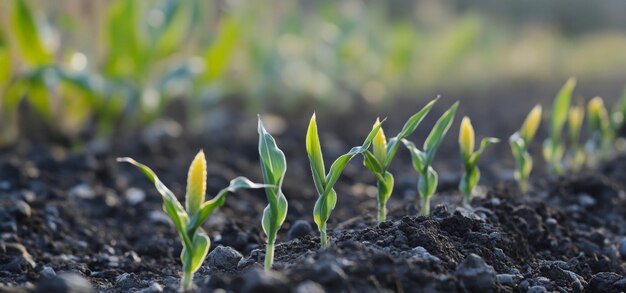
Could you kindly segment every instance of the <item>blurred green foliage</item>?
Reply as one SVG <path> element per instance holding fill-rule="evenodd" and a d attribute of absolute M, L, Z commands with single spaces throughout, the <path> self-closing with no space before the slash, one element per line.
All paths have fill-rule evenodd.
<path fill-rule="evenodd" d="M 611 0 L 601 5 L 589 4 L 581 0 L 552 3 L 538 14 L 533 8 L 546 3 L 535 0 L 525 2 L 482 0 L 469 4 L 464 1 L 314 1 L 273 0 L 268 2 L 177 0 L 83 0 L 10 0 L 0 3 L 0 136 L 4 142 L 14 139 L 18 131 L 16 124 L 19 105 L 25 102 L 60 132 L 73 136 L 86 129 L 94 129 L 97 134 L 105 136 L 121 125 L 138 127 L 159 118 L 173 99 L 182 99 L 186 107 L 186 116 L 192 129 L 201 129 L 203 113 L 221 98 L 232 96 L 243 97 L 250 109 L 258 111 L 273 104 L 288 108 L 312 98 L 321 106 L 330 101 L 335 109 L 348 109 L 354 95 L 374 104 L 388 101 L 397 96 L 405 96 L 434 90 L 488 86 L 506 81 L 524 80 L 559 81 L 568 76 L 588 77 L 619 76 L 626 73 L 626 36 L 620 31 L 626 24 L 613 14 L 625 4 Z M 601 20 L 583 21 L 585 14 L 607 16 Z M 603 31 L 602 21 L 608 22 Z"/>

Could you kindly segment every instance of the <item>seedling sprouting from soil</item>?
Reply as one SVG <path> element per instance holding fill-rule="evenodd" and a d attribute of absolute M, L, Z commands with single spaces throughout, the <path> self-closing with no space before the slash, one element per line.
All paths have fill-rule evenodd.
<path fill-rule="evenodd" d="M 327 229 L 326 224 L 336 204 L 337 198 L 336 192 L 333 188 L 339 177 L 350 160 L 357 155 L 366 152 L 380 128 L 382 122 L 377 122 L 361 146 L 354 147 L 347 153 L 336 159 L 331 166 L 329 171 L 326 175 L 323 157 L 319 140 L 315 114 L 311 118 L 306 137 L 306 148 L 310 163 L 315 186 L 319 196 L 313 211 L 314 219 L 320 233 L 320 240 L 321 248 L 328 248 Z"/>
<path fill-rule="evenodd" d="M 432 161 L 436 152 L 453 121 L 459 103 L 457 102 L 441 116 L 437 122 L 424 143 L 423 150 L 419 150 L 413 143 L 405 139 L 401 140 L 411 153 L 412 161 L 414 168 L 420 175 L 418 182 L 418 189 L 421 199 L 421 215 L 428 216 L 430 212 L 430 199 L 436 190 L 438 182 L 438 174 L 431 166 Z"/>
<path fill-rule="evenodd" d="M 232 180 L 227 188 L 222 189 L 213 199 L 205 202 L 206 184 L 206 162 L 204 152 L 200 151 L 195 157 L 190 166 L 188 173 L 187 185 L 184 208 L 171 190 L 164 185 L 150 168 L 130 158 L 118 158 L 118 162 L 129 162 L 141 170 L 155 186 L 158 191 L 162 196 L 164 210 L 170 217 L 182 241 L 183 248 L 180 256 L 183 268 L 180 284 L 182 292 L 191 289 L 193 281 L 193 274 L 199 269 L 207 255 L 210 245 L 210 239 L 201 227 L 202 224 L 215 209 L 224 204 L 226 195 L 230 192 L 234 192 L 243 188 L 264 188 L 268 185 L 254 183 L 244 177 L 238 177 Z"/>
<path fill-rule="evenodd" d="M 527 182 L 533 166 L 532 158 L 528 152 L 528 148 L 534 137 L 541 121 L 542 109 L 541 105 L 536 105 L 528 114 L 520 130 L 514 133 L 509 139 L 513 155 L 516 162 L 516 167 L 514 175 L 520 189 L 523 193 L 527 191 Z"/>
<path fill-rule="evenodd" d="M 615 137 L 614 127 L 610 120 L 602 98 L 597 96 L 590 100 L 587 107 L 587 114 L 590 133 L 591 136 L 585 145 L 589 165 L 595 165 L 601 158 L 605 158 L 609 156 L 612 148 L 612 144 Z"/>
<path fill-rule="evenodd" d="M 381 222 L 385 221 L 387 212 L 386 204 L 392 194 L 394 183 L 394 177 L 388 170 L 400 144 L 401 140 L 412 134 L 431 109 L 437 100 L 435 99 L 429 103 L 417 113 L 409 118 L 400 132 L 397 136 L 392 138 L 387 142 L 382 127 L 378 132 L 372 143 L 373 145 L 373 153 L 369 151 L 364 151 L 364 165 L 375 175 L 377 180 L 378 202 L 378 221 Z M 375 126 L 379 123 L 377 119 Z"/>
<path fill-rule="evenodd" d="M 499 139 L 490 137 L 482 139 L 479 149 L 475 151 L 475 135 L 473 127 L 469 118 L 464 116 L 461 123 L 459 135 L 459 145 L 464 168 L 464 172 L 460 181 L 459 188 L 463 195 L 463 204 L 469 206 L 471 201 L 472 191 L 477 184 L 480 178 L 480 172 L 477 165 L 478 160 L 488 146 L 492 143 L 498 143 Z"/>
<path fill-rule="evenodd" d="M 579 142 L 580 132 L 584 118 L 585 110 L 583 105 L 577 105 L 571 107 L 569 111 L 568 118 L 568 137 L 569 149 L 567 155 L 567 164 L 569 168 L 573 171 L 579 171 L 583 165 L 585 161 L 585 155 L 584 151 L 581 147 Z"/>
<path fill-rule="evenodd" d="M 277 233 L 286 218 L 288 203 L 282 191 L 282 185 L 287 166 L 286 165 L 286 159 L 284 153 L 278 148 L 274 139 L 265 129 L 259 115 L 258 127 L 259 139 L 259 151 L 261 168 L 265 184 L 273 186 L 265 189 L 268 201 L 268 204 L 263 212 L 262 225 L 264 231 L 267 236 L 267 242 L 264 266 L 266 270 L 270 270 L 273 262 L 274 248 Z"/>
<path fill-rule="evenodd" d="M 568 112 L 570 105 L 572 93 L 576 84 L 576 80 L 574 78 L 570 78 L 563 86 L 556 96 L 552 106 L 552 113 L 550 117 L 550 136 L 543 142 L 543 155 L 552 174 L 559 175 L 563 173 L 562 163 L 562 159 L 565 152 L 565 142 L 561 139 L 562 129 L 567 119 Z"/>

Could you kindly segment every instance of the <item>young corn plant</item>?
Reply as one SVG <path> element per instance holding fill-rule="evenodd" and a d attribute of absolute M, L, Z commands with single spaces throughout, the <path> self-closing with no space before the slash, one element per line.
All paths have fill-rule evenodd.
<path fill-rule="evenodd" d="M 331 166 L 329 172 L 326 173 L 318 134 L 315 114 L 312 115 L 306 137 L 306 148 L 310 163 L 315 186 L 319 196 L 315 204 L 313 213 L 314 219 L 320 233 L 320 240 L 321 248 L 324 249 L 328 247 L 327 228 L 327 222 L 336 204 L 337 198 L 336 192 L 333 188 L 344 169 L 350 160 L 357 155 L 362 154 L 369 148 L 373 140 L 377 134 L 381 126 L 381 121 L 377 122 L 361 146 L 354 147 L 347 153 L 336 159 Z"/>
<path fill-rule="evenodd" d="M 409 118 L 398 135 L 392 138 L 387 142 L 383 129 L 381 128 L 378 132 L 372 143 L 373 147 L 373 153 L 368 150 L 363 153 L 364 157 L 364 166 L 370 170 L 375 176 L 377 180 L 378 202 L 378 221 L 383 223 L 386 219 L 387 211 L 386 204 L 392 194 L 394 183 L 394 178 L 388 169 L 400 145 L 401 140 L 407 137 L 413 133 L 417 127 L 432 108 L 437 99 L 435 99 L 422 108 L 420 111 Z M 374 127 L 380 122 L 377 120 Z"/>
<path fill-rule="evenodd" d="M 274 247 L 277 233 L 286 218 L 288 203 L 286 198 L 282 191 L 282 185 L 284 176 L 287 168 L 285 155 L 277 146 L 274 138 L 265 129 L 259 115 L 258 125 L 260 162 L 264 183 L 273 186 L 265 189 L 268 203 L 263 213 L 262 224 L 263 229 L 267 237 L 266 251 L 264 265 L 266 271 L 271 269 L 274 253 Z"/>
<path fill-rule="evenodd" d="M 580 170 L 584 164 L 585 160 L 585 155 L 584 151 L 581 147 L 579 141 L 580 133 L 585 114 L 585 110 L 583 105 L 577 105 L 571 107 L 568 114 L 568 136 L 569 148 L 568 152 L 566 156 L 567 161 L 567 165 L 569 169 L 576 172 Z"/>
<path fill-rule="evenodd" d="M 475 144 L 475 136 L 474 129 L 469 118 L 464 116 L 461 123 L 459 135 L 459 145 L 464 168 L 464 172 L 459 184 L 459 189 L 463 195 L 463 204 L 466 206 L 470 206 L 472 193 L 480 178 L 480 172 L 477 165 L 478 160 L 488 146 L 493 143 L 498 143 L 500 140 L 496 138 L 490 137 L 482 139 L 478 150 L 474 150 Z"/>
<path fill-rule="evenodd" d="M 421 199 L 421 215 L 428 216 L 430 212 L 430 199 L 435 192 L 438 184 L 438 174 L 431 166 L 432 161 L 437 150 L 450 127 L 454 119 L 455 114 L 458 107 L 458 102 L 457 102 L 446 111 L 438 120 L 425 141 L 423 146 L 423 150 L 419 150 L 413 143 L 405 139 L 401 139 L 403 143 L 411 153 L 412 161 L 414 168 L 420 175 L 418 182 L 418 189 Z"/>
<path fill-rule="evenodd" d="M 516 162 L 516 167 L 514 175 L 520 189 L 523 193 L 527 191 L 527 184 L 528 178 L 532 170 L 533 163 L 532 158 L 528 152 L 528 148 L 534 137 L 541 121 L 542 109 L 541 105 L 536 105 L 529 113 L 524 122 L 521 128 L 510 137 L 509 140 L 514 158 Z"/>
<path fill-rule="evenodd" d="M 205 202 L 206 182 L 206 162 L 204 152 L 200 151 L 195 157 L 189 168 L 185 201 L 185 207 L 179 202 L 171 190 L 164 185 L 150 168 L 128 157 L 116 159 L 120 162 L 126 162 L 132 164 L 142 171 L 155 186 L 158 192 L 162 195 L 163 203 L 163 209 L 171 218 L 182 242 L 183 248 L 180 257 L 183 269 L 180 284 L 181 292 L 191 289 L 193 282 L 193 274 L 199 269 L 207 255 L 210 245 L 210 239 L 201 227 L 202 223 L 220 206 L 224 204 L 226 195 L 230 192 L 235 192 L 240 189 L 247 188 L 264 188 L 268 185 L 254 183 L 244 177 L 238 177 L 232 180 L 227 188 L 222 189 L 213 199 Z"/>
<path fill-rule="evenodd" d="M 602 98 L 597 96 L 590 100 L 587 107 L 587 113 L 589 128 L 591 136 L 585 145 L 585 148 L 587 153 L 588 163 L 593 166 L 601 159 L 609 156 L 612 149 L 612 144 L 615 137 L 614 127 L 610 120 Z"/>
<path fill-rule="evenodd" d="M 550 136 L 543 142 L 543 154 L 548 166 L 549 172 L 555 175 L 559 175 L 563 173 L 562 161 L 565 150 L 565 144 L 561 137 L 563 127 L 567 119 L 568 111 L 570 106 L 572 93 L 576 84 L 576 79 L 570 78 L 563 86 L 558 93 L 554 100 L 552 108 L 552 113 L 550 117 Z"/>

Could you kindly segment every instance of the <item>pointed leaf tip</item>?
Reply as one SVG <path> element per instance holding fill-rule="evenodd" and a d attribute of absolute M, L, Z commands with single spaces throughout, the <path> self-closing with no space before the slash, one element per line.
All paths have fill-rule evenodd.
<path fill-rule="evenodd" d="M 203 150 L 200 150 L 193 160 L 189 168 L 187 182 L 186 207 L 188 212 L 193 215 L 200 207 L 204 200 L 206 191 L 206 159 Z"/>

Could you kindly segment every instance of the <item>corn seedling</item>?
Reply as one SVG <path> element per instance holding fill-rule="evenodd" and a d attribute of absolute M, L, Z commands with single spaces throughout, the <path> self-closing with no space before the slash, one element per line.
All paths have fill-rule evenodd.
<path fill-rule="evenodd" d="M 570 108 L 568 115 L 568 136 L 569 148 L 567 156 L 567 160 L 568 166 L 572 171 L 579 171 L 583 165 L 585 160 L 585 155 L 584 151 L 581 147 L 579 141 L 580 133 L 585 114 L 585 110 L 583 105 L 577 105 Z"/>
<path fill-rule="evenodd" d="M 570 78 L 560 90 L 554 100 L 552 107 L 552 113 L 550 123 L 550 136 L 543 142 L 543 156 L 547 163 L 549 170 L 552 174 L 558 175 L 562 174 L 562 159 L 565 152 L 565 144 L 561 138 L 562 130 L 567 118 L 568 112 L 570 105 L 572 93 L 576 84 L 576 80 L 574 78 Z"/>
<path fill-rule="evenodd" d="M 419 150 L 413 143 L 405 139 L 402 140 L 403 143 L 411 153 L 412 161 L 414 168 L 420 175 L 418 182 L 418 189 L 421 199 L 421 215 L 428 216 L 430 211 L 430 199 L 436 190 L 438 183 L 438 174 L 431 166 L 432 161 L 436 152 L 453 121 L 459 103 L 457 102 L 441 116 L 430 133 L 423 145 L 423 150 Z"/>
<path fill-rule="evenodd" d="M 463 201 L 464 205 L 469 206 L 471 201 L 472 191 L 477 184 L 480 178 L 480 172 L 477 165 L 478 160 L 488 146 L 492 143 L 498 143 L 499 139 L 490 137 L 482 139 L 479 149 L 475 151 L 475 133 L 471 121 L 468 117 L 464 117 L 461 123 L 459 135 L 459 145 L 464 168 L 464 172 L 459 184 L 459 189 L 463 194 Z"/>
<path fill-rule="evenodd" d="M 394 177 L 388 170 L 392 160 L 394 157 L 400 144 L 401 140 L 411 135 L 431 109 L 437 100 L 433 100 L 418 112 L 409 118 L 398 135 L 392 138 L 387 142 L 382 127 L 378 132 L 372 143 L 373 147 L 373 153 L 369 151 L 364 151 L 364 164 L 375 176 L 377 180 L 378 202 L 378 221 L 381 222 L 385 221 L 387 212 L 386 204 L 392 194 L 394 183 Z M 379 124 L 378 119 L 373 127 Z"/>
<path fill-rule="evenodd" d="M 141 170 L 155 186 L 163 200 L 163 209 L 170 217 L 182 241 L 183 247 L 180 257 L 183 269 L 180 284 L 182 292 L 191 289 L 194 274 L 201 266 L 209 250 L 210 244 L 210 239 L 201 227 L 202 224 L 215 209 L 224 204 L 226 195 L 230 192 L 234 192 L 243 188 L 264 188 L 268 185 L 254 183 L 244 177 L 238 177 L 232 180 L 227 188 L 222 189 L 213 199 L 205 202 L 206 184 L 206 162 L 204 154 L 201 150 L 191 163 L 188 173 L 185 203 L 185 207 L 179 202 L 171 190 L 164 185 L 150 168 L 130 158 L 118 158 L 118 162 L 128 162 Z"/>
<path fill-rule="evenodd" d="M 527 191 L 527 184 L 528 178 L 532 170 L 533 163 L 532 158 L 528 152 L 528 148 L 534 137 L 541 121 L 542 109 L 541 105 L 536 105 L 529 113 L 519 131 L 515 132 L 509 139 L 513 155 L 516 162 L 516 167 L 514 175 L 520 189 L 523 193 Z"/>
<path fill-rule="evenodd" d="M 282 185 L 287 166 L 286 165 L 286 159 L 284 154 L 277 146 L 275 140 L 265 129 L 259 115 L 258 127 L 259 139 L 259 149 L 260 161 L 264 182 L 272 187 L 265 189 L 267 197 L 268 203 L 263 213 L 262 224 L 263 229 L 267 237 L 267 242 L 264 266 L 266 270 L 270 270 L 273 262 L 274 248 L 277 233 L 286 218 L 288 203 L 282 191 Z"/>
<path fill-rule="evenodd" d="M 306 149 L 310 162 L 312 174 L 316 190 L 319 196 L 313 211 L 314 219 L 320 233 L 320 240 L 321 248 L 328 248 L 327 229 L 327 222 L 336 204 L 337 196 L 333 187 L 350 160 L 357 155 L 363 153 L 367 150 L 377 134 L 380 128 L 382 122 L 377 122 L 361 146 L 354 147 L 347 153 L 336 159 L 331 166 L 329 171 L 326 175 L 323 157 L 318 134 L 315 114 L 312 115 L 306 137 Z"/>
<path fill-rule="evenodd" d="M 607 158 L 610 154 L 612 148 L 611 145 L 615 136 L 614 133 L 613 126 L 610 120 L 602 98 L 597 96 L 590 100 L 587 107 L 587 114 L 590 133 L 590 137 L 585 146 L 589 165 L 594 165 L 602 158 Z"/>

